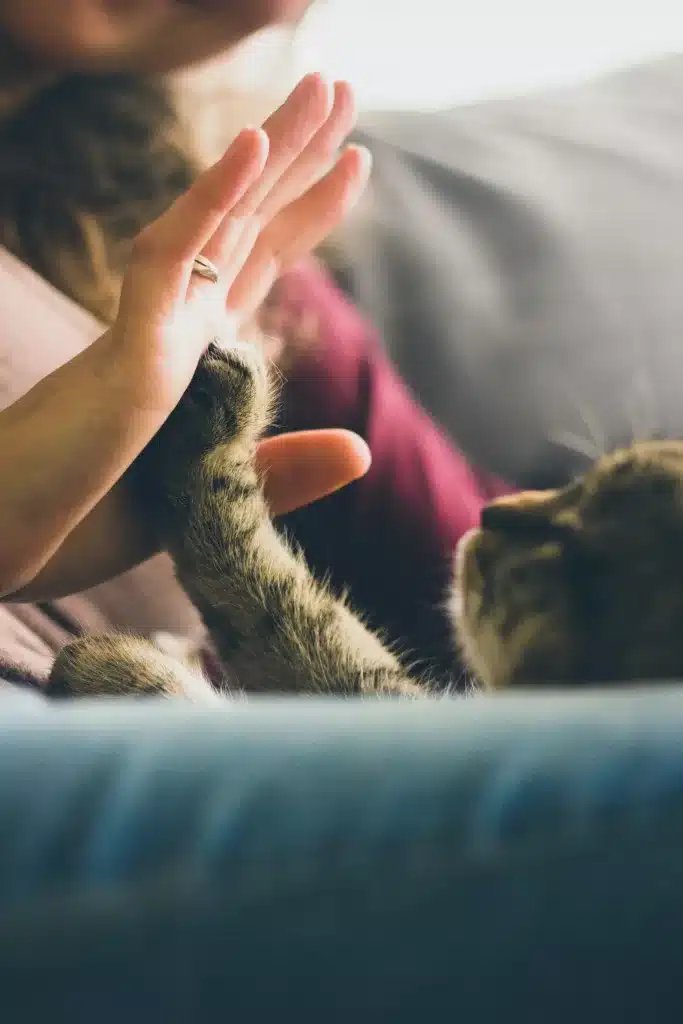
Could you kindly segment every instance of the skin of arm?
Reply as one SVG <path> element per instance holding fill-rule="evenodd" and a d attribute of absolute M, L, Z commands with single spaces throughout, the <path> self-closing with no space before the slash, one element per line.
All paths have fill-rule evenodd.
<path fill-rule="evenodd" d="M 0 414 L 0 477 L 5 483 L 0 512 L 0 537 L 12 537 L 11 544 L 0 544 L 0 590 L 4 596 L 21 591 L 22 600 L 31 594 L 25 587 L 32 582 L 40 589 L 72 591 L 115 574 L 154 552 L 154 537 L 141 526 L 125 486 L 111 490 L 164 420 L 162 412 L 136 406 L 122 380 L 126 379 L 120 364 L 114 362 L 108 333 L 97 341 L 36 385 L 24 397 Z"/>
<path fill-rule="evenodd" d="M 86 358 L 84 352 L 102 331 L 101 325 L 4 250 L 0 250 L 0 309 L 4 374 L 0 381 L 2 410 L 0 414 L 0 469 L 4 483 L 0 512 L 0 529 L 6 538 L 11 530 L 12 545 L 3 545 L 0 560 L 0 591 L 17 599 L 28 600 L 73 592 L 120 573 L 155 552 L 154 533 L 145 527 L 135 508 L 129 486 L 124 478 L 98 500 L 98 493 L 80 506 L 76 514 L 85 516 L 70 534 L 74 516 L 63 509 L 60 524 L 53 516 L 53 500 L 66 484 L 58 446 L 82 432 L 87 436 L 98 419 L 97 437 L 108 429 L 98 404 L 88 403 L 85 393 L 94 362 L 101 362 L 104 352 L 96 350 Z M 24 509 L 28 517 L 20 532 L 15 529 Z M 81 490 L 88 485 L 85 475 L 77 483 Z M 14 481 L 21 484 L 15 492 Z"/>

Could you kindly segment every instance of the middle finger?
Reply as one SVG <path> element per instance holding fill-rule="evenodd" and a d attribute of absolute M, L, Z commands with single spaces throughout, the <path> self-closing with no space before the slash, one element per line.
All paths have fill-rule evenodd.
<path fill-rule="evenodd" d="M 280 271 L 297 261 L 318 245 L 340 222 L 363 193 L 371 169 L 371 156 L 363 147 L 351 146 L 340 156 L 333 168 L 301 197 L 280 213 L 261 233 L 248 260 L 236 278 L 228 297 L 228 306 L 245 317 L 251 313 L 264 297 Z"/>
<path fill-rule="evenodd" d="M 333 104 L 329 115 L 307 145 L 275 183 L 268 194 L 262 201 L 259 208 L 259 216 L 264 223 L 273 219 L 278 213 L 305 193 L 316 179 L 329 170 L 342 144 L 353 129 L 356 118 L 355 98 L 351 87 L 346 81 L 335 82 Z"/>
<path fill-rule="evenodd" d="M 270 142 L 268 157 L 265 167 L 258 180 L 253 183 L 232 211 L 235 218 L 253 214 L 267 198 L 280 179 L 304 150 L 329 117 L 333 104 L 333 92 L 328 83 L 319 74 L 312 74 L 305 77 L 296 87 L 282 106 L 275 111 L 262 127 Z"/>

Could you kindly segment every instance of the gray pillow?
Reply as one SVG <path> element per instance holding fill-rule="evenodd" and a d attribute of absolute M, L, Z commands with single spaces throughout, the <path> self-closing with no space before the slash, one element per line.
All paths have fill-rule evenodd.
<path fill-rule="evenodd" d="M 394 361 L 423 404 L 476 463 L 525 487 L 553 485 L 580 471 L 597 451 L 640 437 L 683 435 L 683 56 L 673 56 L 572 89 L 433 113 L 390 113 L 366 118 L 357 137 L 375 156 L 374 184 L 356 229 L 342 239 L 343 283 L 379 328 Z"/>

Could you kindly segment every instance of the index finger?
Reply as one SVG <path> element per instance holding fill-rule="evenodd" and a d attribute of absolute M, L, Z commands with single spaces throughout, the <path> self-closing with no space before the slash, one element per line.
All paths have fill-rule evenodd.
<path fill-rule="evenodd" d="M 269 140 L 264 130 L 247 128 L 240 133 L 222 157 L 200 175 L 190 188 L 179 197 L 154 225 L 155 244 L 163 247 L 166 253 L 175 252 L 178 258 L 195 256 L 212 236 L 228 213 L 235 212 L 235 207 L 266 166 L 269 150 Z"/>
<path fill-rule="evenodd" d="M 252 183 L 257 179 L 267 160 L 269 145 L 268 139 L 262 129 L 245 129 L 234 141 L 222 157 L 199 176 L 193 185 L 184 193 L 155 221 L 141 232 L 135 241 L 129 266 L 133 271 L 137 267 L 144 267 L 145 274 L 144 290 L 147 294 L 158 282 L 159 294 L 176 295 L 190 271 L 192 260 L 203 248 Z M 137 277 L 135 272 L 127 282 L 128 299 Z M 149 278 L 156 273 L 159 282 Z"/>

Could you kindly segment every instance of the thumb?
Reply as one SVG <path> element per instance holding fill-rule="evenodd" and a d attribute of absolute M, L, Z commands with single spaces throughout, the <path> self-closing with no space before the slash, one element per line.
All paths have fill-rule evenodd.
<path fill-rule="evenodd" d="M 285 514 L 330 494 L 364 475 L 370 467 L 371 455 L 367 445 L 359 436 L 349 431 L 338 429 L 328 429 L 288 433 L 261 441 L 256 454 L 257 469 L 265 476 L 265 494 L 272 514 L 276 516 Z"/>

